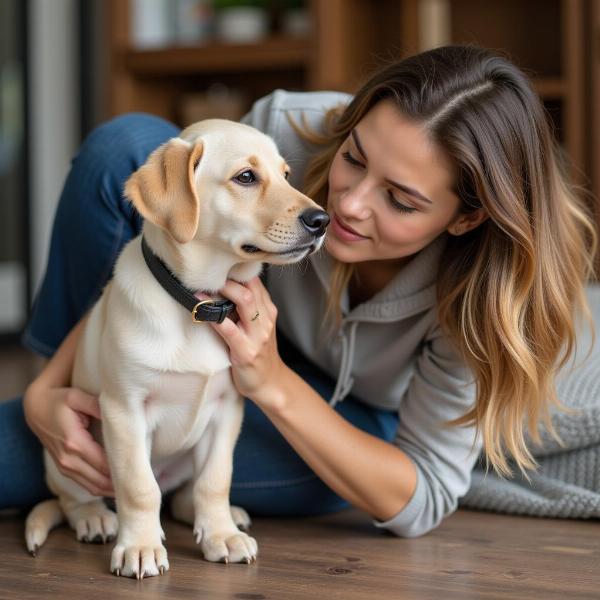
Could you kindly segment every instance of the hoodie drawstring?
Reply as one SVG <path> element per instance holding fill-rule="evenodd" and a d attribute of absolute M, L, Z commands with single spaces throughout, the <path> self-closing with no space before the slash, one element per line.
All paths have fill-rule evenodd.
<path fill-rule="evenodd" d="M 342 328 L 339 333 L 342 341 L 342 352 L 341 363 L 336 385 L 334 392 L 329 402 L 330 406 L 334 407 L 338 402 L 343 400 L 351 390 L 355 380 L 351 376 L 354 359 L 356 332 L 359 321 L 352 321 L 349 326 L 348 338 Z"/>

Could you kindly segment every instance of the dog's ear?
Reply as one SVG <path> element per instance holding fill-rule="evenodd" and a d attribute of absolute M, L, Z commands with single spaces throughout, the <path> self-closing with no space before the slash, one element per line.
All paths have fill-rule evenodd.
<path fill-rule="evenodd" d="M 151 154 L 145 164 L 129 177 L 125 185 L 125 194 L 132 202 L 140 214 L 147 220 L 169 231 L 175 240 L 181 243 L 189 242 L 194 236 L 198 227 L 199 213 L 199 199 L 196 192 L 194 173 L 203 153 L 203 143 L 199 140 L 193 145 L 177 137 L 163 144 Z"/>

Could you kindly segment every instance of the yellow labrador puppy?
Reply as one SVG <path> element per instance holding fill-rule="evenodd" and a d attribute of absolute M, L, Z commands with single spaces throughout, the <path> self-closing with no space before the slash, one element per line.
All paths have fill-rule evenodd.
<path fill-rule="evenodd" d="M 59 471 L 51 456 L 45 451 L 47 483 L 58 499 L 46 501 L 33 509 L 26 522 L 26 544 L 34 556 L 52 528 L 66 517 L 80 541 L 102 542 L 117 538 L 110 564 L 114 574 L 140 578 L 165 572 L 169 567 L 159 513 L 162 493 L 178 488 L 173 501 L 174 516 L 193 524 L 195 537 L 207 561 L 250 562 L 257 556 L 257 542 L 238 527 L 250 525 L 246 512 L 229 504 L 233 451 L 243 417 L 243 401 L 232 383 L 227 346 L 204 320 L 222 321 L 234 307 L 231 302 L 214 296 L 229 277 L 243 283 L 260 274 L 262 262 L 280 264 L 295 263 L 321 247 L 328 222 L 328 214 L 287 182 L 289 168 L 272 139 L 250 126 L 214 118 L 194 124 L 153 152 L 145 164 L 126 182 L 125 193 L 145 219 L 142 234 L 127 243 L 117 261 L 113 277 L 89 315 L 76 354 L 72 385 L 99 396 L 103 429 L 94 433 L 106 446 L 115 490 L 118 518 L 104 503 Z"/>

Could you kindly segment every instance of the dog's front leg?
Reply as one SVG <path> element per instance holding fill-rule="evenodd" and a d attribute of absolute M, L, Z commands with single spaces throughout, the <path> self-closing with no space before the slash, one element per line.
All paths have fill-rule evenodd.
<path fill-rule="evenodd" d="M 117 542 L 111 556 L 111 572 L 120 575 L 140 578 L 157 575 L 169 569 L 166 550 L 162 543 L 163 534 L 160 522 L 161 493 L 152 471 L 150 461 L 150 443 L 144 409 L 144 397 L 133 399 L 129 397 L 126 402 L 102 393 L 100 400 L 103 418 L 103 434 L 115 490 L 119 529 Z"/>
<path fill-rule="evenodd" d="M 232 472 L 234 447 L 240 430 L 243 413 L 243 398 L 233 391 L 231 396 L 223 401 L 213 423 L 209 446 L 199 443 L 195 450 L 196 480 L 193 490 L 194 514 L 194 534 L 197 542 L 201 547 L 206 560 L 216 562 L 252 562 L 257 556 L 257 544 L 254 539 L 238 529 L 233 520 L 229 500 Z"/>

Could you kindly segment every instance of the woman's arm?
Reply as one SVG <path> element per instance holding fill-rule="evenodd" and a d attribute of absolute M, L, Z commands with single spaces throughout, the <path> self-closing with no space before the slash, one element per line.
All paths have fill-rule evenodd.
<path fill-rule="evenodd" d="M 265 413 L 290 444 L 320 478 L 340 496 L 379 520 L 386 521 L 392 518 L 408 504 L 416 488 L 417 474 L 413 461 L 397 447 L 357 428 L 333 410 L 323 398 L 294 371 L 283 365 L 272 387 L 264 389 L 252 399 Z"/>
<path fill-rule="evenodd" d="M 108 462 L 104 450 L 93 438 L 88 430 L 91 418 L 101 418 L 97 397 L 70 386 L 75 354 L 87 315 L 85 315 L 69 333 L 55 353 L 37 377 L 27 388 L 23 401 L 25 417 L 28 425 L 48 450 L 62 473 L 72 478 L 95 495 L 113 496 L 114 492 L 110 479 Z"/>

